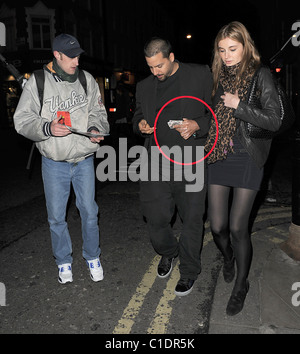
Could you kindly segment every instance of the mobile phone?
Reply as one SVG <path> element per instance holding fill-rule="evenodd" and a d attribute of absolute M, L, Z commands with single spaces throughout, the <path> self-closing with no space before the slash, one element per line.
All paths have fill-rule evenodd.
<path fill-rule="evenodd" d="M 183 120 L 169 120 L 168 123 L 168 127 L 169 125 L 170 129 L 174 129 L 175 124 L 176 125 L 179 125 L 183 123 Z"/>

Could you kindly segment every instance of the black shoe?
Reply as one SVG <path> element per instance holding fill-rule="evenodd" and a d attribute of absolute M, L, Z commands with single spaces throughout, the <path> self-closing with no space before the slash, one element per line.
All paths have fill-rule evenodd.
<path fill-rule="evenodd" d="M 231 261 L 227 262 L 224 261 L 223 270 L 223 275 L 225 282 L 229 283 L 233 281 L 235 274 L 235 260 L 234 256 L 233 256 Z"/>
<path fill-rule="evenodd" d="M 245 299 L 247 294 L 249 290 L 249 283 L 247 279 L 245 289 L 243 289 L 235 293 L 232 293 L 232 294 L 227 305 L 226 311 L 227 315 L 232 316 L 233 316 L 239 313 L 243 308 Z"/>
<path fill-rule="evenodd" d="M 184 296 L 190 294 L 191 292 L 195 281 L 190 279 L 184 279 L 180 278 L 175 289 L 175 295 L 180 296 Z"/>
<path fill-rule="evenodd" d="M 158 277 L 163 278 L 165 278 L 169 276 L 172 270 L 172 265 L 174 258 L 169 258 L 163 255 L 158 265 L 157 272 Z"/>

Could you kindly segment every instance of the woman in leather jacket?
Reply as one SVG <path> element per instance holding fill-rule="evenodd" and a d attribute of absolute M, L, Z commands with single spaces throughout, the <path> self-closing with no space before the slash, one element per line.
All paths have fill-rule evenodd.
<path fill-rule="evenodd" d="M 220 30 L 215 40 L 214 55 L 212 69 L 214 81 L 213 98 L 213 104 L 218 123 L 218 129 L 213 119 L 206 144 L 206 150 L 211 153 L 208 158 L 208 201 L 210 225 L 213 237 L 224 258 L 223 272 L 224 280 L 229 283 L 235 278 L 235 262 L 237 273 L 234 287 L 225 312 L 231 316 L 238 313 L 242 310 L 249 287 L 248 277 L 252 258 L 252 245 L 248 228 L 250 214 L 263 177 L 263 167 L 266 161 L 270 150 L 271 140 L 252 139 L 247 136 L 246 129 L 246 122 L 268 130 L 277 131 L 280 127 L 280 105 L 277 92 L 269 69 L 261 67 L 259 54 L 249 33 L 243 24 L 236 22 L 231 22 Z M 257 108 L 246 103 L 253 75 L 259 69 L 258 85 L 261 108 Z M 228 199 L 233 191 L 231 207 Z"/>

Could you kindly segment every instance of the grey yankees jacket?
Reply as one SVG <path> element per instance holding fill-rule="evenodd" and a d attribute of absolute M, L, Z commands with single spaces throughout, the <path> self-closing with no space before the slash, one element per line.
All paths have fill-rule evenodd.
<path fill-rule="evenodd" d="M 37 147 L 42 155 L 55 161 L 64 161 L 76 163 L 97 151 L 99 145 L 91 142 L 88 137 L 76 134 L 70 134 L 64 137 L 56 137 L 51 135 L 49 127 L 50 122 L 57 117 L 57 112 L 62 111 L 66 111 L 70 113 L 72 127 L 81 131 L 86 131 L 92 127 L 103 133 L 109 133 L 109 124 L 107 120 L 107 114 L 101 98 L 99 87 L 92 75 L 85 71 L 87 86 L 87 95 L 78 78 L 74 83 L 63 81 L 57 81 L 57 75 L 51 71 L 51 66 L 44 67 L 45 74 L 43 103 L 42 110 L 39 98 L 35 76 L 32 75 L 25 86 L 18 104 L 14 117 L 15 128 L 18 133 L 35 142 Z"/>

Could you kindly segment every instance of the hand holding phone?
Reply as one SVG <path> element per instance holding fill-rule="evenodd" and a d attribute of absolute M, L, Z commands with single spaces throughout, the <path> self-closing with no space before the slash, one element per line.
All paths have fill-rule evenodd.
<path fill-rule="evenodd" d="M 170 129 L 174 129 L 174 126 L 179 125 L 181 125 L 183 122 L 183 120 L 169 120 L 168 123 L 168 125 Z"/>

